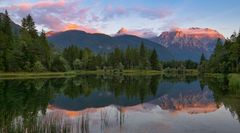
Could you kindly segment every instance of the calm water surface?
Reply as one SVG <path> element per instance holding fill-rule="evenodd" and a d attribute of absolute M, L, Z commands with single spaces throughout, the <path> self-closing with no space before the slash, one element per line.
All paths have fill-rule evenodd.
<path fill-rule="evenodd" d="M 81 76 L 73 78 L 14 80 L 0 80 L 0 132 L 57 132 L 73 132 L 114 133 L 118 132 L 129 133 L 137 132 L 138 133 L 156 133 L 160 132 L 169 133 L 210 133 L 214 132 L 219 133 L 240 133 L 240 127 L 239 119 L 240 115 L 240 93 L 239 88 L 229 86 L 227 79 L 215 79 L 211 78 L 205 79 L 194 77 L 181 76 L 177 77 L 153 76 L 101 76 L 89 75 L 87 76 Z"/>

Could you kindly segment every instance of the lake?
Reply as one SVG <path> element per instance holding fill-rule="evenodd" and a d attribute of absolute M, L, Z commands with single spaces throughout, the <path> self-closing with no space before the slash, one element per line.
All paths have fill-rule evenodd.
<path fill-rule="evenodd" d="M 116 75 L 112 76 L 96 75 L 84 75 L 72 78 L 29 79 L 12 79 L 0 80 L 0 132 L 45 132 L 58 133 L 62 132 L 105 133 L 116 133 L 120 132 L 125 133 L 159 133 L 157 132 L 172 133 L 176 132 L 181 133 L 239 133 L 240 129 L 240 89 L 235 87 L 229 86 L 229 82 L 227 78 L 216 79 L 214 78 L 200 78 L 193 76 L 186 76 L 182 75 L 176 76 L 130 76 Z"/>

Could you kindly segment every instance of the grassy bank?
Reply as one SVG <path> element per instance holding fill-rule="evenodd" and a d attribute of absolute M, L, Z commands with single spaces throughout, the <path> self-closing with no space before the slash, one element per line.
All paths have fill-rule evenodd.
<path fill-rule="evenodd" d="M 76 76 L 76 72 L 70 71 L 72 72 L 38 72 L 40 73 L 34 72 L 14 72 L 0 73 L 0 79 L 20 79 L 35 78 L 56 78 L 67 77 L 71 77 Z"/>
<path fill-rule="evenodd" d="M 108 70 L 107 71 L 101 70 L 82 70 L 78 71 L 60 72 L 6 72 L 0 72 L 0 79 L 18 79 L 37 78 L 57 78 L 70 77 L 74 77 L 78 75 L 96 74 L 97 75 L 118 75 L 116 74 L 123 75 L 130 75 L 128 76 L 135 75 L 153 75 L 172 74 L 179 74 L 175 72 L 167 73 L 163 70 L 164 71 L 150 70 L 131 69 L 129 70 L 124 70 L 120 72 L 115 72 Z M 184 74 L 187 75 L 196 75 L 198 74 L 197 70 L 186 70 Z"/>
<path fill-rule="evenodd" d="M 238 88 L 240 91 L 240 74 L 230 74 L 228 75 L 229 83 L 229 87 L 232 88 L 236 88 L 234 89 Z"/>
<path fill-rule="evenodd" d="M 213 78 L 224 78 L 224 74 L 218 73 L 206 73 L 205 72 L 204 77 Z"/>

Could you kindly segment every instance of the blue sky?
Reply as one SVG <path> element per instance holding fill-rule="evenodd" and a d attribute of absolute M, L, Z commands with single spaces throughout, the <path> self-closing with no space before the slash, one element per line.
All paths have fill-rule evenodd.
<path fill-rule="evenodd" d="M 161 34 L 161 32 L 176 28 L 188 28 L 193 27 L 210 28 L 215 29 L 221 33 L 226 37 L 229 37 L 234 31 L 238 31 L 240 27 L 240 0 L 40 0 L 0 0 L 0 11 L 2 12 L 6 9 L 8 10 L 11 18 L 16 22 L 20 24 L 21 22 L 21 18 L 30 13 L 36 21 L 37 27 L 39 30 L 43 29 L 47 31 L 53 30 L 54 31 L 61 31 L 71 29 L 78 29 L 93 33 L 97 32 L 109 34 L 115 34 L 119 29 L 123 27 L 134 33 L 140 33 L 146 35 Z"/>

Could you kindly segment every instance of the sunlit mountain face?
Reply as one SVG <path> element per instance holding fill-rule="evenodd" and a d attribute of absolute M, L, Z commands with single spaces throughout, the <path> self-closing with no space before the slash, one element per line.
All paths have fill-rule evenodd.
<path fill-rule="evenodd" d="M 215 48 L 217 40 L 218 39 L 222 40 L 223 43 L 224 41 L 224 36 L 215 30 L 207 28 L 199 28 L 195 27 L 197 28 L 190 28 L 186 29 L 178 28 L 168 31 L 163 32 L 159 37 L 152 38 L 151 40 L 160 44 L 164 46 L 170 50 L 175 56 L 178 60 L 185 60 L 190 59 L 195 61 L 199 61 L 201 54 L 204 54 L 208 59 L 213 52 Z"/>
<path fill-rule="evenodd" d="M 224 40 L 224 36 L 215 30 L 207 28 L 193 28 L 185 29 L 177 28 L 170 31 L 166 31 L 161 34 L 158 38 L 155 38 L 159 41 L 161 42 L 158 42 L 166 47 L 171 47 L 171 45 L 175 45 L 181 47 L 188 46 L 202 47 L 208 50 L 208 45 L 215 45 L 210 41 L 217 41 L 215 40 L 219 38 L 219 39 Z"/>

